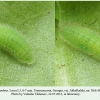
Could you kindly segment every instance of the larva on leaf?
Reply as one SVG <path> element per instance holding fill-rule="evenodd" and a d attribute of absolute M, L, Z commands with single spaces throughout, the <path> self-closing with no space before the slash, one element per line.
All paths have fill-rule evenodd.
<path fill-rule="evenodd" d="M 83 27 L 75 25 L 66 25 L 61 31 L 60 35 L 64 40 L 67 43 L 72 47 L 83 52 L 84 53 L 93 57 L 100 60 L 100 35 L 96 32 L 90 29 Z"/>
<path fill-rule="evenodd" d="M 1 25 L 0 26 L 0 48 L 6 51 L 19 61 L 19 62 L 28 64 L 32 64 L 34 60 L 31 47 L 29 45 L 21 35 L 15 30 L 7 26 Z"/>

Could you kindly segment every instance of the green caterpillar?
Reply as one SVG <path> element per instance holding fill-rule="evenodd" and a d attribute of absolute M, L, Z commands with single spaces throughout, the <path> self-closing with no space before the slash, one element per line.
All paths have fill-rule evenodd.
<path fill-rule="evenodd" d="M 96 32 L 90 29 L 79 26 L 73 25 L 68 25 L 64 27 L 64 28 L 61 32 L 60 36 L 71 46 L 76 49 L 81 51 L 86 54 L 91 56 L 100 60 L 100 35 Z"/>
<path fill-rule="evenodd" d="M 19 61 L 19 62 L 28 64 L 32 64 L 34 60 L 33 56 L 32 51 L 29 45 L 21 35 L 15 30 L 11 28 L 6 26 L 0 25 L 0 48 L 6 51 Z"/>

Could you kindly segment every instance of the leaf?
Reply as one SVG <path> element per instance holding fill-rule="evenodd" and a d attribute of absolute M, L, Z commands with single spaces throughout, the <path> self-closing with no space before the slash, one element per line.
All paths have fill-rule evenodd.
<path fill-rule="evenodd" d="M 99 8 L 100 2 L 57 2 L 58 7 L 59 11 L 60 18 L 59 22 L 58 26 L 59 25 L 56 29 L 56 39 L 57 37 L 56 44 L 56 80 L 56 85 L 61 85 L 61 86 L 65 85 L 76 86 L 99 86 L 100 84 L 100 72 L 99 74 L 100 66 L 100 61 L 98 61 L 86 55 L 81 52 L 74 49 L 69 46 L 59 37 L 60 33 L 60 32 L 63 28 L 65 26 L 68 24 L 74 24 L 81 25 L 81 26 L 89 28 L 98 32 L 100 32 L 100 20 L 99 22 L 100 16 L 100 6 Z"/>
<path fill-rule="evenodd" d="M 3 86 L 50 86 L 54 85 L 54 34 L 55 20 L 54 15 L 55 17 L 54 9 L 55 3 L 53 2 L 1 2 L 0 5 L 0 24 L 8 25 L 9 26 L 19 31 L 22 35 L 28 42 L 32 48 L 35 59 L 35 61 L 33 65 L 28 65 L 28 66 L 18 63 L 12 56 L 8 54 L 4 51 L 0 50 L 0 85 Z"/>

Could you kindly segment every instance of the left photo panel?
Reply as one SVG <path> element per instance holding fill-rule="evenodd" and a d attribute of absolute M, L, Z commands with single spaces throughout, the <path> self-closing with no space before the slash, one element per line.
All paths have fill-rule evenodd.
<path fill-rule="evenodd" d="M 7 1 L 1 1 L 0 4 L 0 86 L 53 86 L 55 85 L 55 81 L 54 79 L 55 75 L 54 64 L 54 57 L 55 37 L 55 2 L 51 2 L 47 1 L 46 2 L 38 1 L 39 2 L 33 1 L 29 1 L 25 2 L 21 1 L 20 2 L 16 1 L 12 1 L 5 2 Z"/>

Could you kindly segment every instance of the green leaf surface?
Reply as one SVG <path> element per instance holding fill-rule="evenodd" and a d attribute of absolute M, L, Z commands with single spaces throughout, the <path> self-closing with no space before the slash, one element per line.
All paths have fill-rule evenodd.
<path fill-rule="evenodd" d="M 100 84 L 100 61 L 94 59 L 83 53 L 72 48 L 65 43 L 60 37 L 60 32 L 63 28 L 65 26 L 68 24 L 74 24 L 80 25 L 84 27 L 86 27 L 92 30 L 94 30 L 100 33 L 100 2 L 73 2 L 67 1 L 69 2 L 57 2 L 57 4 L 59 11 L 60 18 L 59 19 L 58 27 L 56 27 L 56 66 L 55 71 L 56 69 L 55 81 L 56 85 L 60 85 L 61 86 L 65 85 L 76 86 L 99 86 Z"/>
<path fill-rule="evenodd" d="M 53 86 L 54 84 L 54 42 L 55 36 L 54 38 L 55 28 L 54 30 L 55 26 L 55 2 L 0 2 L 0 24 L 8 25 L 9 26 L 19 31 L 22 35 L 28 42 L 32 48 L 35 59 L 35 61 L 33 65 L 24 65 L 17 62 L 12 56 L 8 54 L 4 51 L 0 50 L 0 85 L 3 86 Z"/>

